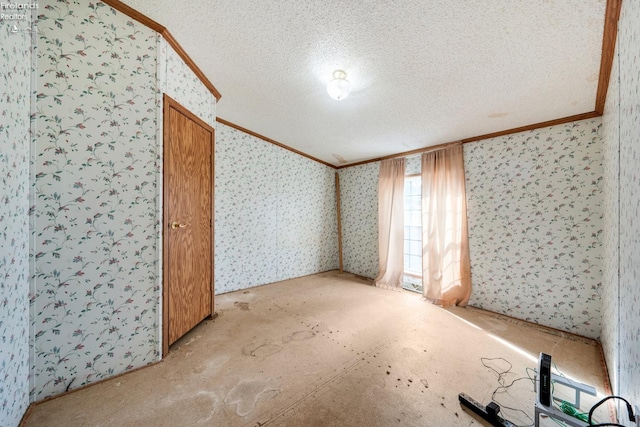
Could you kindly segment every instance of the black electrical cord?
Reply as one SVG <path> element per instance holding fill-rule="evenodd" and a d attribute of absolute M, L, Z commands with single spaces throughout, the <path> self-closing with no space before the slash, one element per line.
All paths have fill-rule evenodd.
<path fill-rule="evenodd" d="M 628 415 L 630 421 L 636 421 L 633 413 L 633 409 L 631 405 L 627 400 L 622 397 L 618 396 L 607 396 L 594 405 L 590 410 L 588 414 L 588 425 L 595 427 L 598 426 L 607 426 L 626 427 L 616 423 L 612 423 L 592 424 L 592 417 L 594 410 L 608 400 L 613 399 L 618 399 L 624 401 L 627 407 Z"/>
<path fill-rule="evenodd" d="M 517 427 L 529 427 L 534 425 L 533 421 L 528 413 L 522 409 L 509 407 L 501 404 L 497 401 L 496 396 L 498 392 L 503 390 L 506 391 L 518 381 L 527 379 L 535 383 L 535 380 L 529 376 L 514 379 L 511 383 L 505 384 L 506 382 L 504 376 L 512 371 L 513 366 L 509 361 L 502 357 L 494 358 L 489 358 L 481 357 L 480 360 L 482 365 L 494 372 L 498 376 L 497 380 L 500 386 L 495 389 L 492 394 L 491 400 L 500 406 L 500 408 L 524 414 L 532 423 L 530 424 L 519 426 L 512 422 L 513 425 Z M 504 362 L 508 365 L 508 369 L 500 371 L 487 363 L 488 362 L 497 361 L 495 360 L 500 360 Z M 507 418 L 503 415 L 504 419 L 510 422 Z"/>

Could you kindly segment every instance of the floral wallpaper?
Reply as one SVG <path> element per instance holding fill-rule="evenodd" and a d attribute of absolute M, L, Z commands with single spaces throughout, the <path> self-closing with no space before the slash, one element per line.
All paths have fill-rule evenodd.
<path fill-rule="evenodd" d="M 215 203 L 215 290 L 217 294 L 330 270 L 338 268 L 336 206 L 334 169 L 281 148 L 228 126 L 219 123 L 216 138 Z"/>
<path fill-rule="evenodd" d="M 279 149 L 277 160 L 278 185 L 277 198 L 277 252 L 278 258 L 277 281 L 337 269 L 338 265 L 337 216 L 336 210 L 335 169 L 287 150 Z"/>
<path fill-rule="evenodd" d="M 610 182 L 606 188 L 612 188 L 616 194 L 608 199 L 614 214 L 618 213 L 619 217 L 607 218 L 607 223 L 613 225 L 612 232 L 619 231 L 618 235 L 607 236 L 612 241 L 606 254 L 607 262 L 607 295 L 618 299 L 606 301 L 605 335 L 603 339 L 609 370 L 615 380 L 613 392 L 622 396 L 634 404 L 640 404 L 640 316 L 640 288 L 638 284 L 640 277 L 640 226 L 637 221 L 640 204 L 640 173 L 638 166 L 640 159 L 640 133 L 637 128 L 640 121 L 640 3 L 627 1 L 622 3 L 617 42 L 617 55 L 614 60 L 618 62 L 613 78 L 618 77 L 618 83 L 612 78 L 606 107 L 605 126 L 607 130 L 606 175 Z M 619 244 L 619 253 L 611 249 Z"/>
<path fill-rule="evenodd" d="M 278 177 L 277 167 L 278 147 L 219 123 L 216 136 L 215 167 L 215 265 L 215 293 L 218 294 L 277 281 L 277 201 Z"/>
<path fill-rule="evenodd" d="M 471 304 L 483 308 L 594 338 L 599 337 L 601 326 L 602 240 L 602 192 L 603 180 L 601 124 L 599 118 L 464 145 L 473 287 Z M 378 162 L 340 169 L 344 270 L 370 278 L 375 278 L 378 269 L 377 196 Z M 407 174 L 419 173 L 419 162 L 414 168 L 411 156 L 407 161 Z"/>
<path fill-rule="evenodd" d="M 38 128 L 32 151 L 34 172 L 29 183 L 28 120 L 20 119 L 29 108 L 28 89 L 28 40 L 1 33 L 0 171 L 0 274 L 7 279 L 0 283 L 0 369 L 0 425 L 16 425 L 28 405 L 28 336 L 34 355 L 31 400 L 38 400 L 158 360 L 159 318 L 161 171 L 161 94 L 163 90 L 216 128 L 216 294 L 337 268 L 334 170 L 215 122 L 215 99 L 195 78 L 163 38 L 102 3 L 75 0 L 40 2 L 37 53 L 37 102 L 32 114 Z M 636 384 L 640 383 L 640 302 L 638 246 L 638 163 L 640 4 L 623 1 L 615 64 L 602 129 L 598 118 L 466 145 L 474 305 L 592 337 L 601 335 L 615 390 L 635 402 L 640 401 Z M 344 270 L 373 279 L 377 273 L 377 163 L 340 169 Z M 29 237 L 35 243 L 31 251 L 33 295 L 27 295 Z M 29 185 L 34 190 L 30 237 L 26 221 Z M 33 333 L 28 334 L 28 303 Z"/>
<path fill-rule="evenodd" d="M 341 215 L 343 254 L 343 267 L 344 271 L 372 279 L 377 276 L 379 268 L 378 245 L 378 190 L 379 162 L 376 162 L 340 169 Z"/>
<path fill-rule="evenodd" d="M 9 25 L 1 25 L 0 30 L 0 118 L 0 425 L 10 427 L 18 425 L 29 404 L 29 238 L 28 224 L 29 192 L 29 142 L 30 122 L 31 36 L 23 32 L 15 34 L 8 32 Z M 17 22 L 21 29 L 29 25 Z"/>
<path fill-rule="evenodd" d="M 601 120 L 597 118 L 466 144 L 464 148 L 467 189 L 469 238 L 473 288 L 470 304 L 475 306 L 592 338 L 599 338 L 601 328 L 602 234 L 602 188 L 603 182 Z"/>
<path fill-rule="evenodd" d="M 405 175 L 416 175 L 421 174 L 421 154 L 412 156 L 406 158 Z"/>
<path fill-rule="evenodd" d="M 159 171 L 157 133 L 156 33 L 102 3 L 74 0 L 41 3 L 39 8 L 38 75 L 36 121 L 38 130 L 35 145 L 35 189 L 36 193 L 34 241 L 35 273 L 35 294 L 32 299 L 35 363 L 35 384 L 32 399 L 39 400 L 157 360 L 159 332 L 157 308 L 159 297 L 158 272 L 158 200 L 156 184 Z"/>
<path fill-rule="evenodd" d="M 604 175 L 603 248 L 602 324 L 601 342 L 609 370 L 609 374 L 612 390 L 617 390 L 618 378 L 618 372 L 612 368 L 618 365 L 618 350 L 617 343 L 619 322 L 618 309 L 619 282 L 618 278 L 619 242 L 619 185 L 618 174 L 620 169 L 619 156 L 620 141 L 619 134 L 619 63 L 617 53 L 613 61 L 609 87 L 602 122 L 602 132 L 604 144 L 603 156 Z"/>
<path fill-rule="evenodd" d="M 164 76 L 159 78 L 161 92 L 165 93 L 180 103 L 187 109 L 213 127 L 216 128 L 216 114 L 215 110 L 216 98 L 194 74 L 193 72 L 163 37 L 158 37 L 159 48 L 158 63 L 159 75 Z"/>

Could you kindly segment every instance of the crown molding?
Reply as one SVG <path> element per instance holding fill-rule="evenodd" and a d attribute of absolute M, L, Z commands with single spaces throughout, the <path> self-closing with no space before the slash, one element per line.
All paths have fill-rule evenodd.
<path fill-rule="evenodd" d="M 263 140 L 286 150 L 290 151 L 314 161 L 330 167 L 334 169 L 338 169 L 335 165 L 331 164 L 288 146 L 277 141 L 257 133 L 221 118 L 217 116 L 216 121 L 220 123 L 228 126 Z"/>
<path fill-rule="evenodd" d="M 168 30 L 167 28 L 122 2 L 118 0 L 102 0 L 102 2 L 117 10 L 153 30 L 161 35 L 183 60 L 205 86 L 215 97 L 217 102 L 222 96 L 219 92 L 181 46 Z"/>
<path fill-rule="evenodd" d="M 610 78 L 615 51 L 616 38 L 617 38 L 618 25 L 621 9 L 622 0 L 608 0 L 606 5 L 604 30 L 603 34 L 602 51 L 600 68 L 597 92 L 596 96 L 595 109 L 599 114 L 603 114 Z"/>

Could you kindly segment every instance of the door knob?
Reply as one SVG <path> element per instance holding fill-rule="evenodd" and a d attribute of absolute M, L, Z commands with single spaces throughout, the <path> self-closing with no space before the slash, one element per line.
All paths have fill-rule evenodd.
<path fill-rule="evenodd" d="M 172 222 L 170 225 L 170 228 L 173 229 L 183 228 L 187 227 L 187 224 L 184 224 L 176 222 Z"/>

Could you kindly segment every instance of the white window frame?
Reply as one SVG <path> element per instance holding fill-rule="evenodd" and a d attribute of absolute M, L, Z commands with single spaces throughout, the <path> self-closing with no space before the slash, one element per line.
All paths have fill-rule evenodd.
<path fill-rule="evenodd" d="M 417 279 L 421 282 L 422 276 L 422 241 L 421 218 L 421 174 L 405 175 L 405 196 L 404 205 L 405 209 L 404 224 L 405 229 L 403 256 L 405 261 L 404 264 L 404 275 L 410 277 L 404 280 L 406 289 L 417 291 L 415 284 L 416 280 L 410 278 Z M 420 183 L 417 187 L 407 183 L 412 181 Z M 408 198 L 413 197 L 413 202 Z M 416 233 L 419 239 L 415 239 Z M 419 190 L 416 194 L 416 188 Z M 411 191 L 407 192 L 408 188 Z"/>

